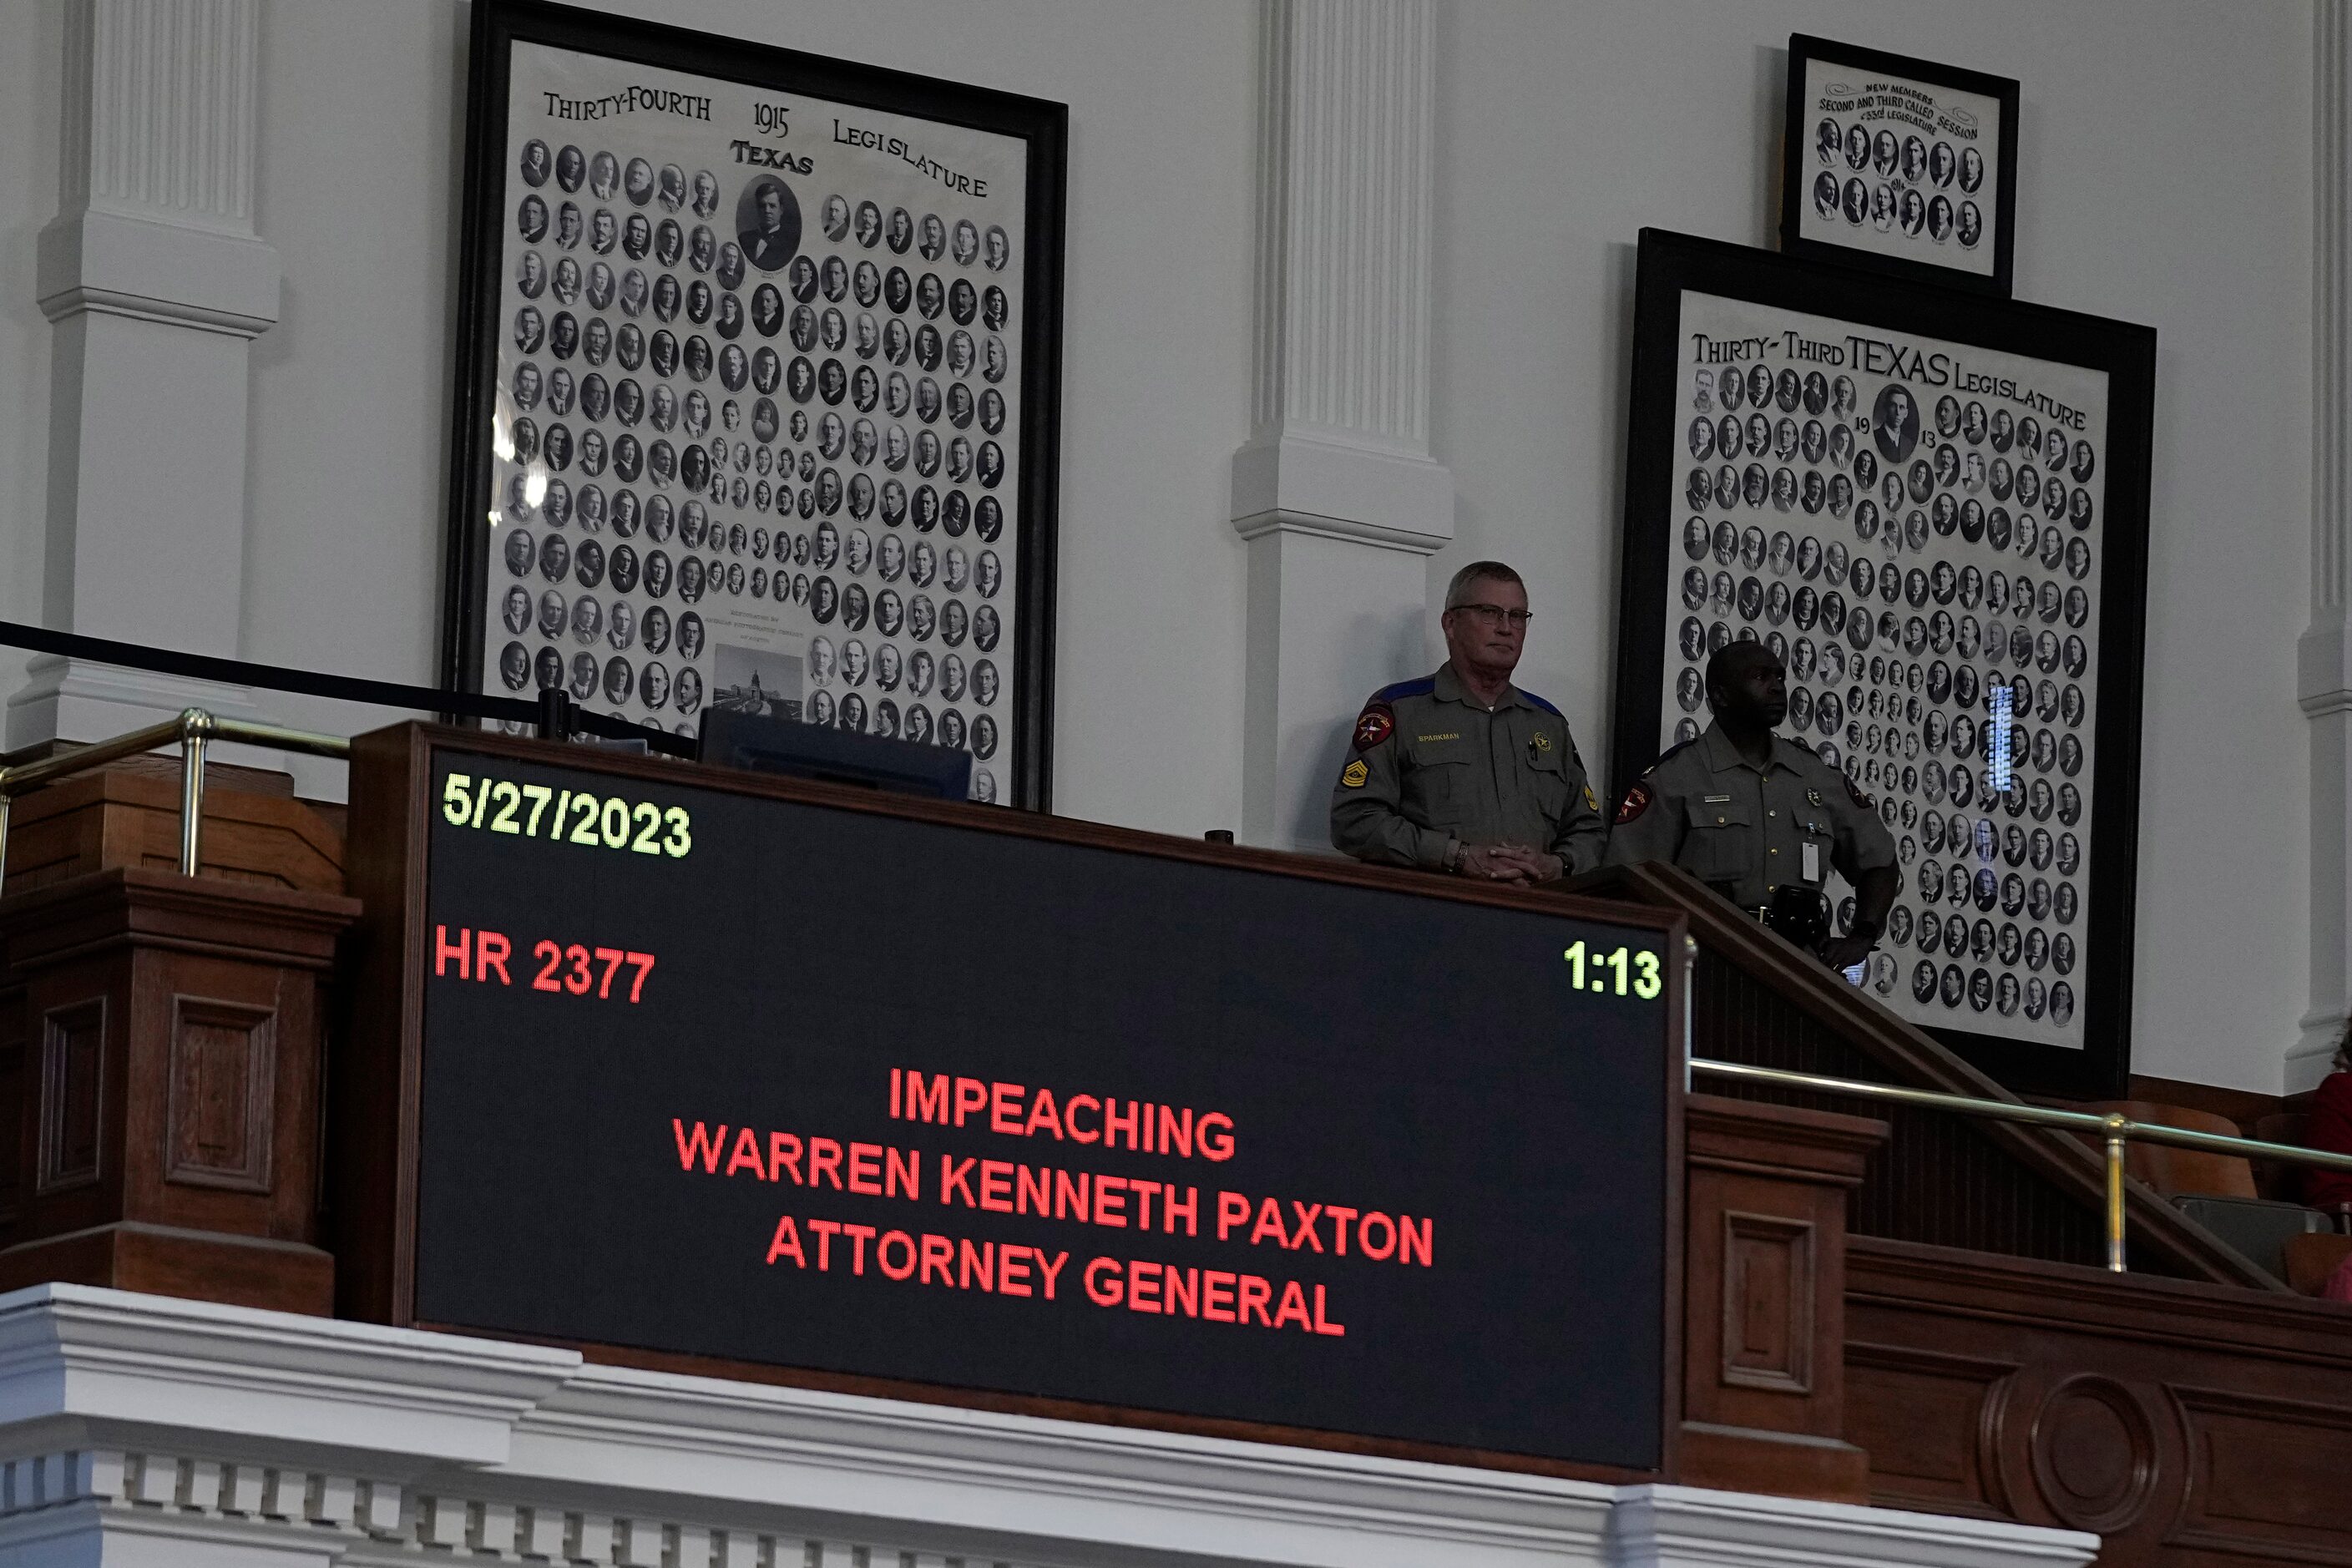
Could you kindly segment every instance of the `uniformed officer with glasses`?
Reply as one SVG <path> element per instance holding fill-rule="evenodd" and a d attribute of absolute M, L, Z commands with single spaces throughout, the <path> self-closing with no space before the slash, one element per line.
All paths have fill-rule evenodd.
<path fill-rule="evenodd" d="M 1526 586 L 1517 571 L 1496 561 L 1465 566 L 1449 584 L 1442 622 L 1450 658 L 1433 675 L 1386 687 L 1372 696 L 1360 714 L 1331 802 L 1331 837 L 1336 847 L 1364 860 L 1517 884 L 1546 882 L 1591 868 L 1600 862 L 1609 832 L 1564 716 L 1550 702 L 1511 685 L 1529 621 Z"/>

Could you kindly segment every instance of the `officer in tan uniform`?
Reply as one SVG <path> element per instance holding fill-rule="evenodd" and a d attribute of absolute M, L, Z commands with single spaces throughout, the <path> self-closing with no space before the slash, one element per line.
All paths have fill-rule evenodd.
<path fill-rule="evenodd" d="M 1551 703 L 1510 685 L 1525 639 L 1528 599 L 1519 574 L 1499 562 L 1478 562 L 1461 569 L 1449 585 L 1443 622 L 1450 658 L 1433 676 L 1390 686 L 1372 695 L 1360 714 L 1330 805 L 1333 846 L 1369 862 L 1423 868 L 1510 883 L 1545 882 L 1591 868 L 1599 862 L 1609 831 L 1564 718 Z"/>
<path fill-rule="evenodd" d="M 1786 674 L 1780 659 L 1759 643 L 1737 641 L 1716 652 L 1707 666 L 1706 689 L 1716 721 L 1702 735 L 1668 752 L 1629 789 L 1616 815 L 1606 860 L 1612 866 L 1665 860 L 1684 868 L 1745 910 L 1762 916 L 1790 889 L 1819 890 L 1832 868 L 1855 887 L 1857 909 L 1848 935 L 1829 938 L 1819 950 L 1825 962 L 1841 970 L 1863 960 L 1874 945 L 1900 885 L 1895 843 L 1867 795 L 1804 744 L 1771 732 L 1787 711 Z"/>

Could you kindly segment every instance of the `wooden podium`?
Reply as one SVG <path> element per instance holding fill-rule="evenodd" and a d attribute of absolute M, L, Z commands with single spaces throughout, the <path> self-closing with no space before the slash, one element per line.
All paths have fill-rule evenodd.
<path fill-rule="evenodd" d="M 320 1110 L 327 1009 L 339 938 L 360 907 L 341 893 L 340 839 L 309 810 L 289 798 L 223 788 L 211 790 L 204 876 L 177 874 L 177 781 L 153 773 L 116 770 L 67 781 L 15 803 L 5 899 L 0 899 L 0 1289 L 59 1279 L 312 1313 L 331 1311 L 334 1260 L 319 1244 Z"/>

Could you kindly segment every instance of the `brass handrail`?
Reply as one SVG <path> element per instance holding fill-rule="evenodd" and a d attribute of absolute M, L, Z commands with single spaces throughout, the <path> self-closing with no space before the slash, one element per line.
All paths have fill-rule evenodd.
<path fill-rule="evenodd" d="M 2021 1123 L 2084 1131 L 2100 1135 L 2105 1146 L 2107 1268 L 2125 1272 L 2125 1154 L 2130 1139 L 2352 1172 L 2352 1156 L 2136 1121 L 2119 1114 L 2073 1110 L 1737 1063 L 1693 1058 L 1686 1063 L 1692 1073 L 1857 1098 L 1874 1099 Z"/>
<path fill-rule="evenodd" d="M 100 742 L 59 752 L 28 763 L 0 768 L 0 890 L 5 890 L 5 859 L 12 799 L 38 786 L 127 757 L 177 744 L 182 750 L 181 830 L 180 872 L 193 878 L 200 868 L 205 757 L 209 742 L 215 739 L 344 760 L 350 758 L 351 742 L 341 738 L 242 720 L 219 718 L 202 709 L 190 708 L 170 720 Z"/>

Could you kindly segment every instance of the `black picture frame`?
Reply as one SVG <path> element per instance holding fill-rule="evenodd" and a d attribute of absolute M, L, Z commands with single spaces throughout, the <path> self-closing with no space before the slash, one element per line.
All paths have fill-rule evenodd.
<path fill-rule="evenodd" d="M 1024 145 L 1024 199 L 1013 253 L 1021 262 L 1018 376 L 1003 391 L 1017 397 L 1018 447 L 1003 464 L 1019 487 L 1011 516 L 1013 626 L 1003 646 L 1012 668 L 1001 681 L 1012 715 L 999 754 L 1010 775 L 998 799 L 1030 811 L 1050 808 L 1067 127 L 1066 104 L 535 0 L 475 0 L 472 16 L 441 628 L 443 682 L 456 690 L 482 690 L 486 670 L 486 598 L 494 574 L 487 513 L 498 497 L 491 420 L 499 392 L 506 218 L 525 190 L 508 147 L 512 55 L 517 43 L 535 43 L 768 91 L 935 121 L 943 127 L 1019 139 Z M 809 124 L 805 139 L 783 149 L 804 153 L 828 129 Z M 736 132 L 713 131 L 713 162 Z M 805 228 L 818 228 L 813 201 Z"/>
<path fill-rule="evenodd" d="M 1683 300 L 1693 293 L 1822 317 L 1894 338 L 1906 333 L 2106 374 L 2103 559 L 2097 576 L 2093 785 L 2085 803 L 2092 835 L 2080 965 L 2083 1050 L 1980 1032 L 1931 1028 L 1929 1032 L 2016 1092 L 2108 1099 L 2123 1094 L 2129 1076 L 2149 479 L 2156 358 L 2154 329 L 2034 305 L 1995 300 L 1648 228 L 1640 234 L 1622 528 L 1612 783 L 1619 795 L 1657 759 L 1667 738 L 1654 720 L 1664 710 L 1668 626 L 1682 512 L 1679 378 L 1690 345 L 1682 341 Z"/>
<path fill-rule="evenodd" d="M 1780 246 L 1784 253 L 2007 298 L 2012 295 L 2018 130 L 2021 83 L 2011 79 L 1796 33 L 1789 42 L 1781 186 Z M 1988 242 L 1992 266 L 1990 274 L 1906 255 L 1885 254 L 1862 245 L 1804 233 L 1811 186 L 1823 174 L 1816 141 L 1816 106 L 1806 88 L 1809 67 L 1817 64 L 1847 68 L 1857 73 L 1857 91 L 1864 94 L 1876 79 L 1976 95 L 1998 102 L 1998 147 L 1988 163 L 1996 182 Z M 1837 174 L 1849 184 L 1873 184 L 1842 162 Z M 1901 103 L 1876 110 L 1885 121 L 1916 110 Z M 1920 257 L 1937 255 L 1942 242 L 1921 236 Z M 1857 242 L 1869 231 L 1867 223 L 1852 223 Z M 1911 182 L 1896 179 L 1888 189 L 1907 189 Z M 1864 164 L 1864 176 L 1876 171 Z"/>

